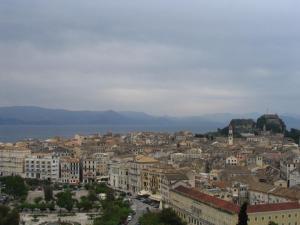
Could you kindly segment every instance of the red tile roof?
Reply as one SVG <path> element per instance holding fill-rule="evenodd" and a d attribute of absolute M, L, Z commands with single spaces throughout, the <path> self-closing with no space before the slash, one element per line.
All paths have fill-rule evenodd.
<path fill-rule="evenodd" d="M 202 203 L 221 210 L 234 214 L 238 213 L 240 209 L 240 206 L 228 201 L 223 200 L 213 196 L 200 192 L 200 191 L 193 188 L 189 188 L 182 186 L 180 186 L 172 190 L 180 194 L 190 198 L 194 200 L 202 202 Z M 297 202 L 288 202 L 286 203 L 262 204 L 258 205 L 249 205 L 247 211 L 249 213 L 267 212 L 274 211 L 280 211 L 294 209 L 300 209 L 300 204 Z"/>
<path fill-rule="evenodd" d="M 294 209 L 300 209 L 300 204 L 297 202 L 285 202 L 287 203 L 283 203 L 265 204 L 253 205 L 249 205 L 248 208 L 247 212 L 250 213 L 263 212 L 274 211 L 278 211 Z"/>
<path fill-rule="evenodd" d="M 176 188 L 175 187 L 174 191 L 185 196 L 201 202 L 208 205 L 212 206 L 212 207 L 220 209 L 230 213 L 238 213 L 240 208 L 239 206 L 232 203 L 207 194 L 201 192 L 197 190 L 192 188 L 188 188 L 183 186 L 180 186 Z"/>

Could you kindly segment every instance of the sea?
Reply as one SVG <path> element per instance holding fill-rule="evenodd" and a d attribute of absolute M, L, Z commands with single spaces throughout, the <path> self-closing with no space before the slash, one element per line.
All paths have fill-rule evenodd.
<path fill-rule="evenodd" d="M 212 127 L 188 126 L 189 127 L 179 126 L 170 126 L 148 125 L 144 126 L 140 125 L 0 125 L 0 142 L 4 143 L 9 142 L 14 142 L 29 139 L 35 139 L 44 140 L 52 137 L 59 136 L 67 138 L 73 137 L 76 134 L 86 135 L 95 134 L 104 134 L 108 132 L 116 133 L 125 134 L 129 132 L 142 131 L 163 132 L 167 132 L 172 133 L 178 131 L 186 130 L 195 133 L 202 133 L 215 130 L 216 128 Z"/>

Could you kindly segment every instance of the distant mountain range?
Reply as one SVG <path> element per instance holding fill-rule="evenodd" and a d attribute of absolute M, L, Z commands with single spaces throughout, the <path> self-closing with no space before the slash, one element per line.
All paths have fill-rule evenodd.
<path fill-rule="evenodd" d="M 110 110 L 104 111 L 75 111 L 60 109 L 52 109 L 30 106 L 13 106 L 11 107 L 0 107 L 0 125 L 78 125 L 83 124 L 90 125 L 88 124 L 99 125 L 143 125 L 179 126 L 188 128 L 197 126 L 210 130 L 214 130 L 218 128 L 222 128 L 227 125 L 231 119 L 238 118 L 251 118 L 255 120 L 262 114 L 256 113 L 241 114 L 223 113 L 208 114 L 199 116 L 180 117 L 162 116 L 153 116 L 143 112 L 121 111 L 119 112 Z M 300 115 L 284 114 L 279 116 L 284 120 L 288 128 L 300 128 Z"/>

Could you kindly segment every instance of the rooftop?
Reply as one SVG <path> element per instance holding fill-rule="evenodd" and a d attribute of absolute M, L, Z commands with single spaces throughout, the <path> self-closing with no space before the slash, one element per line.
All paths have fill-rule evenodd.
<path fill-rule="evenodd" d="M 189 188 L 182 186 L 176 187 L 173 191 L 197 201 L 201 202 L 212 207 L 234 214 L 238 213 L 240 209 L 240 206 L 228 201 L 223 200 L 213 196 L 200 192 L 200 191 L 193 188 Z M 299 202 L 288 202 L 286 203 L 265 204 L 257 205 L 249 205 L 248 208 L 248 213 L 266 212 L 271 211 L 278 211 L 294 209 L 300 209 L 300 205 Z"/>

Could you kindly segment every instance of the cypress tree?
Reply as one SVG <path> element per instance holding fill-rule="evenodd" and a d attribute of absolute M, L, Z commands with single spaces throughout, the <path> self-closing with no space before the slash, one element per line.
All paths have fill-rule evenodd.
<path fill-rule="evenodd" d="M 248 220 L 247 209 L 248 203 L 246 202 L 244 203 L 243 203 L 240 209 L 240 211 L 238 217 L 238 224 L 236 225 L 246 225 L 248 224 Z"/>

